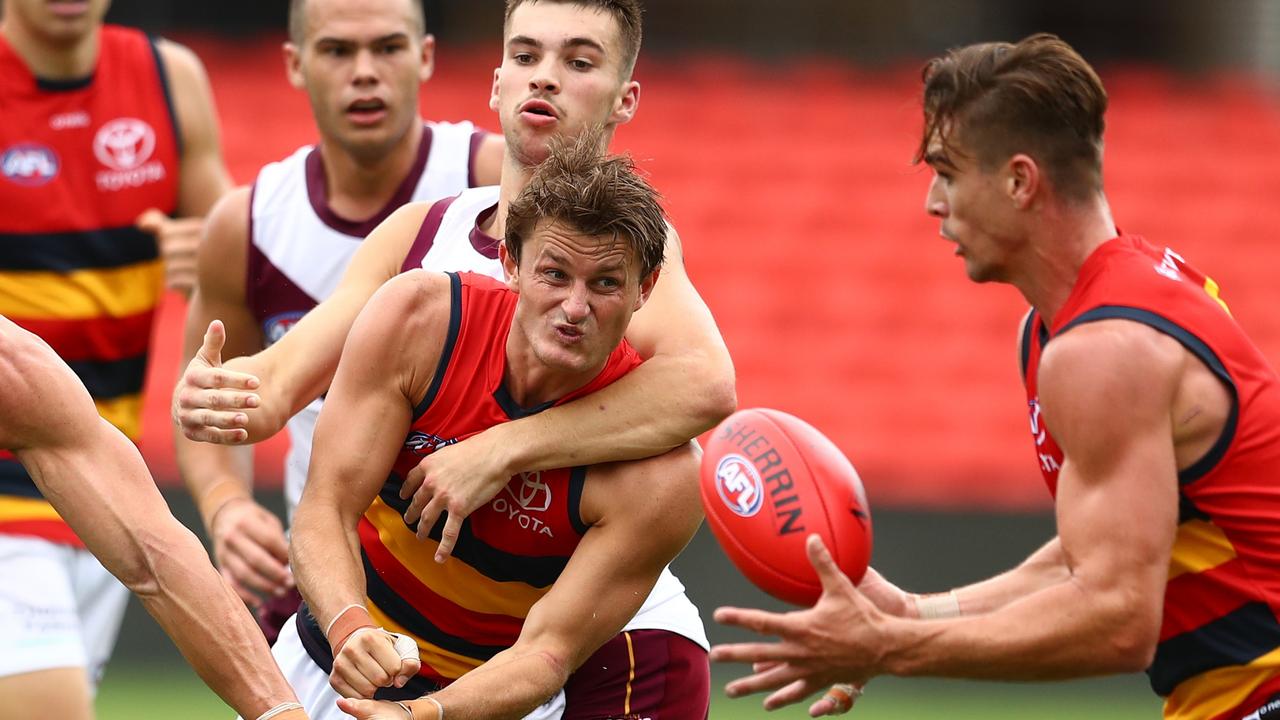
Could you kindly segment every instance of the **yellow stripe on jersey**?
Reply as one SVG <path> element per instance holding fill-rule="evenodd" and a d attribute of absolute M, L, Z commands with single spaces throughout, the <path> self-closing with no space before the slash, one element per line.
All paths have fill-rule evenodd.
<path fill-rule="evenodd" d="M 374 622 L 381 628 L 391 632 L 402 634 L 414 639 L 418 646 L 421 660 L 442 676 L 454 679 L 479 666 L 482 661 L 454 653 L 427 642 L 396 623 L 376 606 L 371 600 L 367 600 L 368 610 Z"/>
<path fill-rule="evenodd" d="M 108 317 L 125 317 L 146 311 L 156 306 L 163 287 L 163 265 L 159 259 L 118 268 L 83 270 L 67 273 L 32 271 L 0 272 L 0 315 L 35 320 L 76 320 Z"/>
<path fill-rule="evenodd" d="M 0 523 L 15 521 L 27 521 L 60 520 L 60 516 L 46 500 L 38 498 L 31 498 L 0 495 Z"/>
<path fill-rule="evenodd" d="M 520 618 L 526 617 L 529 609 L 551 588 L 539 589 L 520 582 L 495 582 L 452 555 L 445 564 L 435 563 L 434 556 L 439 543 L 430 539 L 422 541 L 406 527 L 400 514 L 377 497 L 366 513 L 366 517 L 377 528 L 383 545 L 410 573 L 434 593 L 466 609 L 479 613 L 504 615 Z"/>
<path fill-rule="evenodd" d="M 1230 541 L 1221 530 L 1210 522 L 1201 520 L 1190 520 L 1178 526 L 1169 566 L 1168 579 L 1173 579 L 1187 573 L 1199 573 L 1236 558 L 1236 553 Z"/>
<path fill-rule="evenodd" d="M 141 428 L 143 399 L 141 393 L 136 393 L 106 400 L 95 399 L 95 405 L 100 415 L 127 436 L 130 440 L 137 441 L 141 435 Z"/>
<path fill-rule="evenodd" d="M 1179 684 L 1165 700 L 1163 715 L 1166 720 L 1204 720 L 1239 707 L 1257 687 L 1280 673 L 1280 648 L 1256 659 L 1247 666 L 1232 666 L 1215 669 L 1192 677 Z"/>
<path fill-rule="evenodd" d="M 1213 299 L 1230 315 L 1231 313 L 1229 308 L 1225 302 L 1220 296 L 1220 288 L 1218 284 L 1210 278 L 1206 277 L 1203 288 L 1206 293 Z"/>

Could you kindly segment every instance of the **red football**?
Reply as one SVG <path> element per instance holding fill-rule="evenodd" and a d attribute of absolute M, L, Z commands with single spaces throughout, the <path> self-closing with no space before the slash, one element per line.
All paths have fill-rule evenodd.
<path fill-rule="evenodd" d="M 869 509 L 860 478 L 849 460 L 821 432 L 797 417 L 773 409 L 756 408 L 737 411 L 714 430 L 706 446 L 701 467 L 701 495 L 709 527 L 735 566 L 758 587 L 779 599 L 807 607 L 816 603 L 822 589 L 805 551 L 806 537 L 818 533 L 844 573 L 856 583 L 865 573 L 871 553 L 872 529 Z"/>

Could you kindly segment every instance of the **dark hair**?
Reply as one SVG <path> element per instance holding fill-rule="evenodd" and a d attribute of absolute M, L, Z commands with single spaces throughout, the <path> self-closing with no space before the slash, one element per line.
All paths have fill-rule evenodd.
<path fill-rule="evenodd" d="M 619 27 L 623 59 L 622 68 L 624 77 L 630 77 L 635 65 L 641 44 L 643 32 L 642 23 L 643 8 L 641 0 L 506 0 L 504 19 L 504 36 L 509 28 L 510 19 L 515 9 L 523 4 L 531 4 L 535 2 L 554 2 L 574 4 L 586 8 L 608 13 L 613 16 Z"/>
<path fill-rule="evenodd" d="M 1033 156 L 1043 167 L 1060 194 L 1081 201 L 1102 190 L 1102 150 L 1107 94 L 1097 74 L 1075 50 L 1053 34 L 1035 34 L 1016 43 L 984 43 L 958 48 L 930 61 L 923 69 L 925 126 L 915 162 L 923 160 L 931 141 L 938 138 L 946 150 L 955 150 L 949 139 L 957 133 L 963 144 L 975 152 L 979 163 L 987 169 L 1021 151 Z"/>
<path fill-rule="evenodd" d="M 523 241 L 530 236 L 539 222 L 544 220 L 557 221 L 589 236 L 609 236 L 628 245 L 640 267 L 639 277 L 644 278 L 662 265 L 668 228 L 657 191 L 639 174 L 632 159 L 626 156 L 606 156 L 601 153 L 601 131 L 585 132 L 576 140 L 553 140 L 548 158 L 538 166 L 528 184 L 508 209 L 505 237 L 508 252 L 519 265 Z"/>
<path fill-rule="evenodd" d="M 300 47 L 303 43 L 306 31 L 305 22 L 306 0 L 290 0 L 288 15 L 288 30 L 290 42 Z M 425 35 L 426 29 L 425 16 L 421 0 L 410 0 L 410 5 L 419 35 Z"/>

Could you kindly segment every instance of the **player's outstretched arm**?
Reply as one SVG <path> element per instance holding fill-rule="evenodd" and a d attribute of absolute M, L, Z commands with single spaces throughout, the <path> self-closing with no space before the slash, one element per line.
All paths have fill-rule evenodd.
<path fill-rule="evenodd" d="M 1060 473 L 1057 503 L 1060 549 L 1069 572 L 1064 579 L 987 613 L 947 620 L 917 621 L 893 618 L 880 611 L 830 566 L 815 552 L 825 592 L 814 609 L 785 615 L 727 608 L 717 611 L 716 620 L 781 638 L 781 642 L 721 646 L 712 650 L 714 660 L 781 663 L 777 668 L 730 683 L 731 696 L 783 688 L 765 701 L 770 708 L 796 701 L 828 682 L 893 674 L 1016 680 L 1057 679 L 1142 670 L 1150 664 L 1158 636 L 1164 587 L 1177 521 L 1177 471 L 1171 436 L 1173 400 L 1187 355 L 1174 340 L 1124 320 L 1086 324 L 1056 338 L 1043 357 L 1039 375 L 1041 404 L 1067 459 Z"/>
<path fill-rule="evenodd" d="M 443 275 L 417 271 L 398 277 L 378 291 L 354 324 L 317 425 L 308 479 L 293 525 L 291 556 L 299 588 L 317 621 L 326 629 L 335 657 L 331 684 L 342 696 L 371 697 L 375 689 L 405 682 L 418 670 L 415 645 L 412 658 L 403 657 L 386 633 L 364 631 L 376 629 L 365 608 L 365 583 L 357 533 L 360 518 L 382 489 L 409 428 L 415 399 L 424 395 L 439 361 L 450 318 L 450 281 Z"/>
<path fill-rule="evenodd" d="M 206 342 L 196 360 L 207 359 L 189 364 L 175 389 L 172 412 L 175 422 L 188 438 L 208 442 L 237 443 L 262 441 L 281 429 L 287 420 L 328 389 L 344 343 L 356 317 L 374 292 L 385 282 L 397 275 L 430 204 L 418 203 L 404 206 L 395 212 L 366 238 L 350 263 L 337 290 L 300 320 L 282 339 L 261 352 L 214 367 L 206 357 L 220 348 L 216 338 Z M 256 405 L 233 413 L 219 412 L 235 405 L 237 394 L 250 389 L 256 394 Z"/>
<path fill-rule="evenodd" d="M 432 696 L 450 720 L 470 720 L 523 717 L 562 687 L 571 672 L 625 625 L 644 602 L 662 570 L 688 543 L 703 518 L 695 484 L 700 452 L 690 443 L 664 455 L 646 460 L 590 468 L 582 501 L 583 519 L 592 525 L 551 590 L 532 607 L 517 643 Z M 438 716 L 431 701 L 417 700 L 410 703 L 416 720 L 433 720 Z M 370 705 L 345 703 L 347 712 Z"/>
<path fill-rule="evenodd" d="M 714 426 L 736 408 L 734 368 L 716 324 L 685 272 L 679 238 L 672 227 L 667 238 L 666 259 L 661 275 L 645 305 L 633 317 L 626 337 L 647 361 L 618 381 L 589 396 L 510 423 L 504 423 L 457 444 L 439 450 L 426 457 L 407 478 L 402 496 L 414 495 L 405 517 L 413 522 L 422 514 L 424 527 L 430 527 L 444 509 L 456 523 L 496 495 L 514 473 L 650 457 L 677 446 Z"/>
<path fill-rule="evenodd" d="M 0 443 L 13 449 L 42 492 L 103 565 L 135 593 L 168 634 L 203 680 L 243 717 L 254 718 L 295 698 L 276 666 L 260 630 L 237 597 L 215 572 L 198 540 L 171 515 L 135 446 L 97 414 L 93 401 L 68 367 L 40 340 L 0 318 Z"/>
<path fill-rule="evenodd" d="M 287 543 L 280 519 L 253 499 L 252 448 L 194 442 L 175 429 L 175 446 L 179 470 L 198 507 L 208 536 L 212 539 L 216 563 L 232 587 L 250 607 L 260 604 L 259 596 L 286 593 L 293 585 L 287 565 Z M 222 359 L 248 355 L 262 349 L 262 335 L 246 301 L 246 286 L 250 191 L 244 186 L 223 197 L 210 214 L 198 256 L 196 286 L 189 303 L 183 341 L 183 356 L 188 362 L 211 368 L 220 367 Z M 226 391 L 231 407 L 208 412 L 234 414 L 258 401 L 255 393 Z M 203 347 L 208 326 L 216 320 L 222 324 L 224 341 L 218 350 Z M 214 432 L 245 434 L 241 429 Z"/>

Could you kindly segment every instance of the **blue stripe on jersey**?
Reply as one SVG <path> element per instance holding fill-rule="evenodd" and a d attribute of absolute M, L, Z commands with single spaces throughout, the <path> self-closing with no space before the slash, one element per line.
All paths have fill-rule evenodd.
<path fill-rule="evenodd" d="M 145 353 L 134 357 L 111 361 L 73 361 L 67 363 L 95 399 L 107 400 L 123 396 L 140 393 L 144 385 L 148 358 Z"/>
<path fill-rule="evenodd" d="M 77 232 L 26 234 L 0 233 L 0 271 L 48 271 L 66 273 L 79 270 L 117 268 L 157 259 L 159 252 L 154 237 L 131 226 L 127 227 Z"/>
<path fill-rule="evenodd" d="M 1171 638 L 1159 644 L 1153 664 L 1147 671 L 1152 687 L 1158 695 L 1167 696 L 1181 682 L 1193 676 L 1221 667 L 1246 665 L 1280 646 L 1280 623 L 1266 602 L 1251 602 L 1196 629 Z"/>

